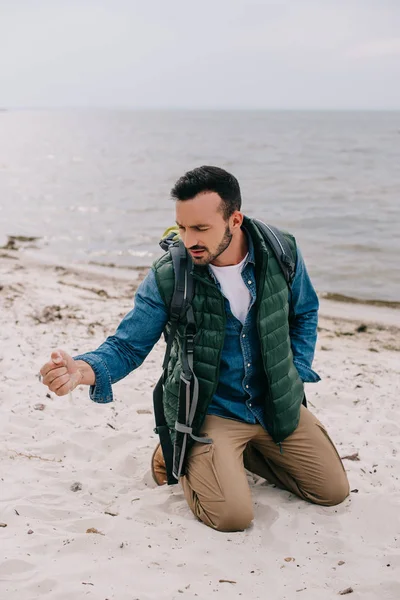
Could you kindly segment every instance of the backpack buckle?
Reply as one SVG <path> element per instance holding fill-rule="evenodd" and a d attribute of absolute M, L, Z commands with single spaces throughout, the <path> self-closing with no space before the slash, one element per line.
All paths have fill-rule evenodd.
<path fill-rule="evenodd" d="M 186 352 L 189 354 L 193 354 L 194 352 L 194 335 L 192 334 L 188 334 L 186 338 Z"/>

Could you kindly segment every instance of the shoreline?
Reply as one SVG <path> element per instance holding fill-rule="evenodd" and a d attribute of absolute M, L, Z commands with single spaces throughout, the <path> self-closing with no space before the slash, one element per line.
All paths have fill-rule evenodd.
<path fill-rule="evenodd" d="M 8 250 L 0 249 L 0 271 L 4 269 L 2 265 L 19 264 L 22 268 L 49 271 L 54 270 L 60 277 L 77 276 L 91 284 L 96 283 L 100 285 L 105 280 L 123 284 L 130 284 L 130 289 L 133 293 L 141 281 L 146 275 L 150 267 L 140 266 L 132 266 L 128 267 L 117 265 L 113 263 L 100 263 L 93 261 L 69 264 L 56 258 L 52 259 L 20 248 L 16 250 Z M 335 293 L 317 291 L 320 302 L 319 315 L 325 318 L 338 319 L 346 321 L 364 322 L 380 324 L 385 326 L 400 328 L 400 302 L 379 300 L 361 299 Z"/>
<path fill-rule="evenodd" d="M 6 243 L 0 247 L 0 258 L 13 260 L 25 257 L 30 264 L 46 266 L 56 266 L 73 270 L 80 273 L 105 274 L 114 278 L 124 280 L 132 278 L 133 273 L 140 273 L 143 277 L 151 267 L 151 265 L 121 265 L 114 262 L 104 262 L 93 260 L 69 263 L 59 257 L 55 257 L 45 252 L 35 244 L 41 238 L 16 235 L 8 235 Z M 352 306 L 357 305 L 368 316 L 372 312 L 363 307 L 374 307 L 392 310 L 400 310 L 400 300 L 393 300 L 352 296 L 341 292 L 335 292 L 316 289 L 319 299 L 323 301 L 324 307 L 333 306 L 333 303 Z M 349 312 L 352 316 L 356 311 L 349 308 Z M 383 318 L 387 321 L 387 314 Z M 337 315 L 337 310 L 332 311 Z"/>

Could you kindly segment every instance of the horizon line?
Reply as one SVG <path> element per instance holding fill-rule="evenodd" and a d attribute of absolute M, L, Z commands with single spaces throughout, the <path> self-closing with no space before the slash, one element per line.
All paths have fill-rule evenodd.
<path fill-rule="evenodd" d="M 16 106 L 0 105 L 0 112 L 47 110 L 106 110 L 153 112 L 157 111 L 172 112 L 182 111 L 193 112 L 400 112 L 400 107 L 395 108 L 393 107 L 368 107 L 301 107 L 296 108 L 294 107 L 197 107 L 185 107 L 159 106 L 155 107 L 133 106 L 117 106 L 119 105 L 99 106 L 94 105 L 88 106 L 71 105 L 59 106 Z"/>

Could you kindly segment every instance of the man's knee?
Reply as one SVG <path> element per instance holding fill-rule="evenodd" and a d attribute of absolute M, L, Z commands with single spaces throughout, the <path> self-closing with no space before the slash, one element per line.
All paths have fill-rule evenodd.
<path fill-rule="evenodd" d="M 326 506 L 335 506 L 343 502 L 349 495 L 350 491 L 349 484 L 347 478 L 340 484 L 336 486 L 331 492 L 328 496 Z"/>
<path fill-rule="evenodd" d="M 212 527 L 217 531 L 226 532 L 242 531 L 248 528 L 253 520 L 254 516 L 252 507 L 243 505 L 242 506 L 234 505 L 230 505 L 224 502 L 221 502 L 221 509 L 217 515 L 210 519 Z"/>
<path fill-rule="evenodd" d="M 350 488 L 348 480 L 345 474 L 339 480 L 333 481 L 327 486 L 322 495 L 321 498 L 314 498 L 313 501 L 315 503 L 324 506 L 335 506 L 341 503 L 348 497 L 350 492 Z"/>

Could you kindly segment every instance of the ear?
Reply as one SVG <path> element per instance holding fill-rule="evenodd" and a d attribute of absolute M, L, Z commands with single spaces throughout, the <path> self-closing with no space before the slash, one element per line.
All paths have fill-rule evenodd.
<path fill-rule="evenodd" d="M 233 229 L 238 229 L 242 226 L 244 214 L 239 211 L 235 211 L 231 216 L 231 224 Z"/>

